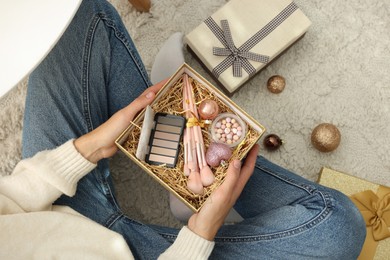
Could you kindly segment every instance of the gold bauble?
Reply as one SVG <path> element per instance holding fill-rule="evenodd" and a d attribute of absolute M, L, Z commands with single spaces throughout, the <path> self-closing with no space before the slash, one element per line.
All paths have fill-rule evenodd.
<path fill-rule="evenodd" d="M 335 150 L 339 145 L 341 140 L 341 136 L 340 132 L 337 127 L 332 124 L 326 123 L 322 123 L 314 128 L 311 135 L 311 141 L 314 147 L 320 151 L 323 152 L 330 152 Z"/>
<path fill-rule="evenodd" d="M 283 77 L 279 75 L 275 75 L 271 77 L 270 77 L 267 82 L 267 87 L 270 92 L 277 94 L 283 91 L 285 87 L 286 83 L 284 77 Z"/>

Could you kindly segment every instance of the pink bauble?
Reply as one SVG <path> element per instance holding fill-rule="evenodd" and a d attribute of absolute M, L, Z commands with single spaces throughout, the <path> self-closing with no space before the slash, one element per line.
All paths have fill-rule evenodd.
<path fill-rule="evenodd" d="M 232 156 L 232 152 L 231 148 L 227 145 L 222 143 L 218 143 L 212 142 L 209 146 L 206 153 L 206 161 L 208 165 L 212 167 L 216 167 L 220 165 L 221 161 L 227 161 Z"/>
<path fill-rule="evenodd" d="M 219 107 L 216 101 L 210 99 L 206 99 L 199 104 L 198 110 L 199 114 L 202 119 L 213 119 L 218 115 L 219 111 Z"/>

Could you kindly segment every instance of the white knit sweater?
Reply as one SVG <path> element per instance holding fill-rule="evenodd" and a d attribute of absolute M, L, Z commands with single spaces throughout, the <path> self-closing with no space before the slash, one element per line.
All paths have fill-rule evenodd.
<path fill-rule="evenodd" d="M 79 154 L 73 144 L 73 139 L 52 151 L 43 151 L 31 158 L 21 161 L 14 170 L 12 175 L 0 178 L 0 259 L 133 259 L 133 256 L 122 236 L 100 225 L 85 217 L 68 207 L 60 206 L 53 206 L 52 203 L 63 194 L 70 196 L 75 194 L 78 181 L 96 166 Z M 159 259 L 207 259 L 214 246 L 214 242 L 208 241 L 198 236 L 187 228 L 183 227 L 174 243 L 166 252 L 161 255 Z"/>

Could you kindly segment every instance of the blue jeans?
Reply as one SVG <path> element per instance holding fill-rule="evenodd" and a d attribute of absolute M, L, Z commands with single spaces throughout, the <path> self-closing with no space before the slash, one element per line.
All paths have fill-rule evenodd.
<path fill-rule="evenodd" d="M 138 53 L 119 16 L 113 7 L 104 0 L 85 0 L 65 33 L 53 50 L 30 76 L 26 106 L 23 137 L 23 158 L 30 157 L 39 151 L 54 148 L 72 138 L 76 138 L 92 130 L 104 122 L 115 112 L 131 102 L 150 85 L 149 79 Z M 356 259 L 359 253 L 365 237 L 365 225 L 360 214 L 348 198 L 339 192 L 306 180 L 293 173 L 274 164 L 262 157 L 258 157 L 254 173 L 236 204 L 235 208 L 245 220 L 239 224 L 223 226 L 215 239 L 216 245 L 210 259 Z M 67 205 L 102 225 L 123 235 L 135 257 L 139 259 L 155 259 L 172 244 L 178 233 L 177 229 L 142 224 L 125 216 L 116 201 L 111 177 L 107 160 L 102 160 L 94 170 L 79 182 L 76 195 L 72 198 L 63 196 L 55 203 L 61 205 Z"/>

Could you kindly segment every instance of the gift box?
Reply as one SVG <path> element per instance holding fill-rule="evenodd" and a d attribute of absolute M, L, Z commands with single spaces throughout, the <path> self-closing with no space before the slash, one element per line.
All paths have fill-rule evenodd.
<path fill-rule="evenodd" d="M 321 171 L 319 179 L 319 183 L 323 185 L 340 191 L 349 196 L 358 208 L 366 222 L 367 234 L 363 248 L 358 259 L 364 260 L 375 259 L 389 259 L 390 255 L 390 188 L 373 183 L 353 176 L 324 167 Z"/>
<path fill-rule="evenodd" d="M 184 63 L 165 84 L 160 91 L 156 94 L 156 98 L 150 106 L 155 113 L 182 116 L 185 112 L 183 108 L 183 85 L 184 75 L 188 78 L 189 84 L 191 84 L 193 94 L 196 104 L 198 104 L 205 100 L 213 100 L 218 104 L 220 116 L 224 113 L 231 113 L 242 120 L 246 126 L 246 131 L 243 138 L 236 147 L 231 148 L 232 154 L 226 162 L 210 168 L 215 178 L 214 182 L 209 186 L 203 188 L 203 194 L 196 194 L 190 191 L 187 187 L 188 177 L 184 175 L 184 146 L 181 140 L 179 144 L 176 166 L 170 168 L 166 165 L 172 162 L 152 164 L 147 162 L 147 158 L 144 160 L 137 158 L 137 151 L 142 129 L 148 116 L 148 109 L 144 109 L 133 121 L 129 126 L 116 140 L 116 145 L 131 159 L 164 187 L 171 192 L 192 210 L 198 212 L 207 198 L 223 181 L 225 177 L 229 162 L 234 158 L 243 159 L 256 142 L 257 142 L 265 131 L 265 128 L 236 104 L 189 66 Z M 201 132 L 206 150 L 213 141 L 211 138 L 212 135 L 211 122 L 198 122 L 198 126 L 202 126 Z M 189 119 L 186 125 L 192 124 Z"/>
<path fill-rule="evenodd" d="M 184 41 L 188 48 L 201 62 L 219 84 L 226 94 L 230 96 L 235 92 L 246 82 L 305 34 L 311 23 L 295 3 L 288 0 L 231 0 L 192 31 L 185 36 Z"/>

